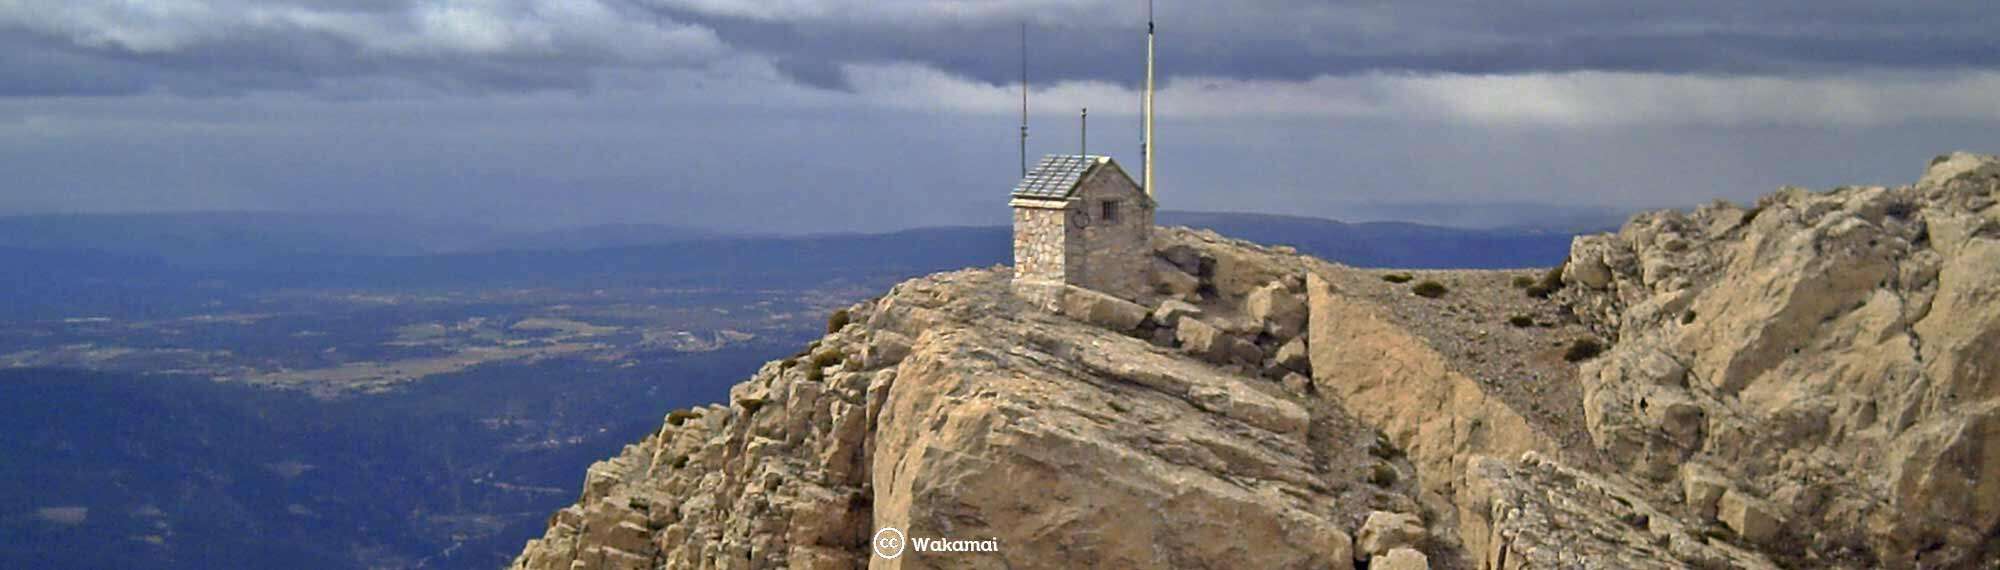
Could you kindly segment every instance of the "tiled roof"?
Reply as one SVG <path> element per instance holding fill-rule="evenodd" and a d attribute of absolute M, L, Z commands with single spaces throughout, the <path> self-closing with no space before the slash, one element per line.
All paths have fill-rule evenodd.
<path fill-rule="evenodd" d="M 1022 198 L 1055 199 L 1067 198 L 1081 179 L 1091 168 L 1105 160 L 1103 156 L 1063 155 L 1048 155 L 1041 160 L 1013 190 L 1012 196 Z"/>

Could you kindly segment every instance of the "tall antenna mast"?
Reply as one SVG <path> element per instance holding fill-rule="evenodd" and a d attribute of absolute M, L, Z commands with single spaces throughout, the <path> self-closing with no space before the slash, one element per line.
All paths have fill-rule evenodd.
<path fill-rule="evenodd" d="M 1025 20 L 1021 24 L 1020 32 L 1021 42 L 1021 91 L 1022 99 L 1020 133 L 1020 164 L 1021 176 L 1025 178 L 1027 173 L 1026 162 L 1026 143 L 1028 136 L 1028 102 L 1029 92 L 1027 58 L 1027 24 Z"/>
<path fill-rule="evenodd" d="M 1147 52 L 1145 90 L 1143 105 L 1144 122 L 1143 167 L 1143 186 L 1149 198 L 1154 197 L 1154 150 L 1153 146 L 1154 112 L 1154 40 L 1153 1 L 1147 0 Z"/>
<path fill-rule="evenodd" d="M 1087 150 L 1087 121 L 1088 113 L 1087 107 L 1081 109 L 1080 118 L 1080 158 L 1088 159 Z"/>

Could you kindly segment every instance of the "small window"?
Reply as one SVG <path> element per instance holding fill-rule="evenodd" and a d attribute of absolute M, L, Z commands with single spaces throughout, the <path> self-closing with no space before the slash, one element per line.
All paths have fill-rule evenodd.
<path fill-rule="evenodd" d="M 1101 210 L 1099 218 L 1105 223 L 1118 223 L 1120 220 L 1118 207 L 1120 202 L 1110 200 L 1100 202 Z"/>

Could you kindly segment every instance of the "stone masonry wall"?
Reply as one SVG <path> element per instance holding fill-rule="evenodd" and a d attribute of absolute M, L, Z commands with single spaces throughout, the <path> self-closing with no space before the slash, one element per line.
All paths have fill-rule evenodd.
<path fill-rule="evenodd" d="M 1150 241 L 1154 213 L 1144 205 L 1143 193 L 1125 177 L 1117 175 L 1111 168 L 1101 168 L 1081 184 L 1079 207 L 1089 214 L 1090 223 L 1082 229 L 1081 245 L 1088 250 L 1082 255 L 1083 267 L 1081 279 L 1072 282 L 1084 287 L 1127 299 L 1139 298 L 1148 289 L 1152 255 Z M 1108 200 L 1117 201 L 1118 218 L 1112 222 L 1102 219 L 1101 203 Z"/>
<path fill-rule="evenodd" d="M 1081 255 L 1072 255 L 1070 249 L 1078 245 L 1067 235 L 1072 229 L 1067 221 L 1068 210 L 1024 207 L 1015 207 L 1013 212 L 1014 220 L 1014 257 L 1015 283 L 1018 293 L 1038 305 L 1054 307 L 1058 295 L 1071 272 L 1071 265 L 1081 265 Z"/>

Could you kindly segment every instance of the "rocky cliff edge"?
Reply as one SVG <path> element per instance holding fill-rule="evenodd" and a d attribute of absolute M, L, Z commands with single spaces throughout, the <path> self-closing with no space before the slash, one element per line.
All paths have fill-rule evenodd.
<path fill-rule="evenodd" d="M 1553 272 L 1359 270 L 1204 232 L 1164 228 L 1155 235 L 1154 293 L 1133 301 L 1070 289 L 1058 315 L 1029 307 L 1012 294 L 1006 268 L 966 270 L 918 278 L 832 316 L 827 336 L 733 388 L 729 403 L 668 413 L 659 431 L 590 468 L 580 501 L 553 514 L 544 537 L 528 542 L 515 568 L 900 568 L 977 567 L 1398 568 L 1975 567 L 1993 554 L 2000 466 L 1995 400 L 2000 284 L 2000 163 L 1987 156 L 1947 155 L 1913 187 L 1782 191 L 1749 208 L 1724 205 L 1638 216 L 1619 233 L 1578 239 L 1567 265 Z M 989 541 L 995 552 L 874 552 L 874 533 L 886 526 L 915 537 Z"/>

